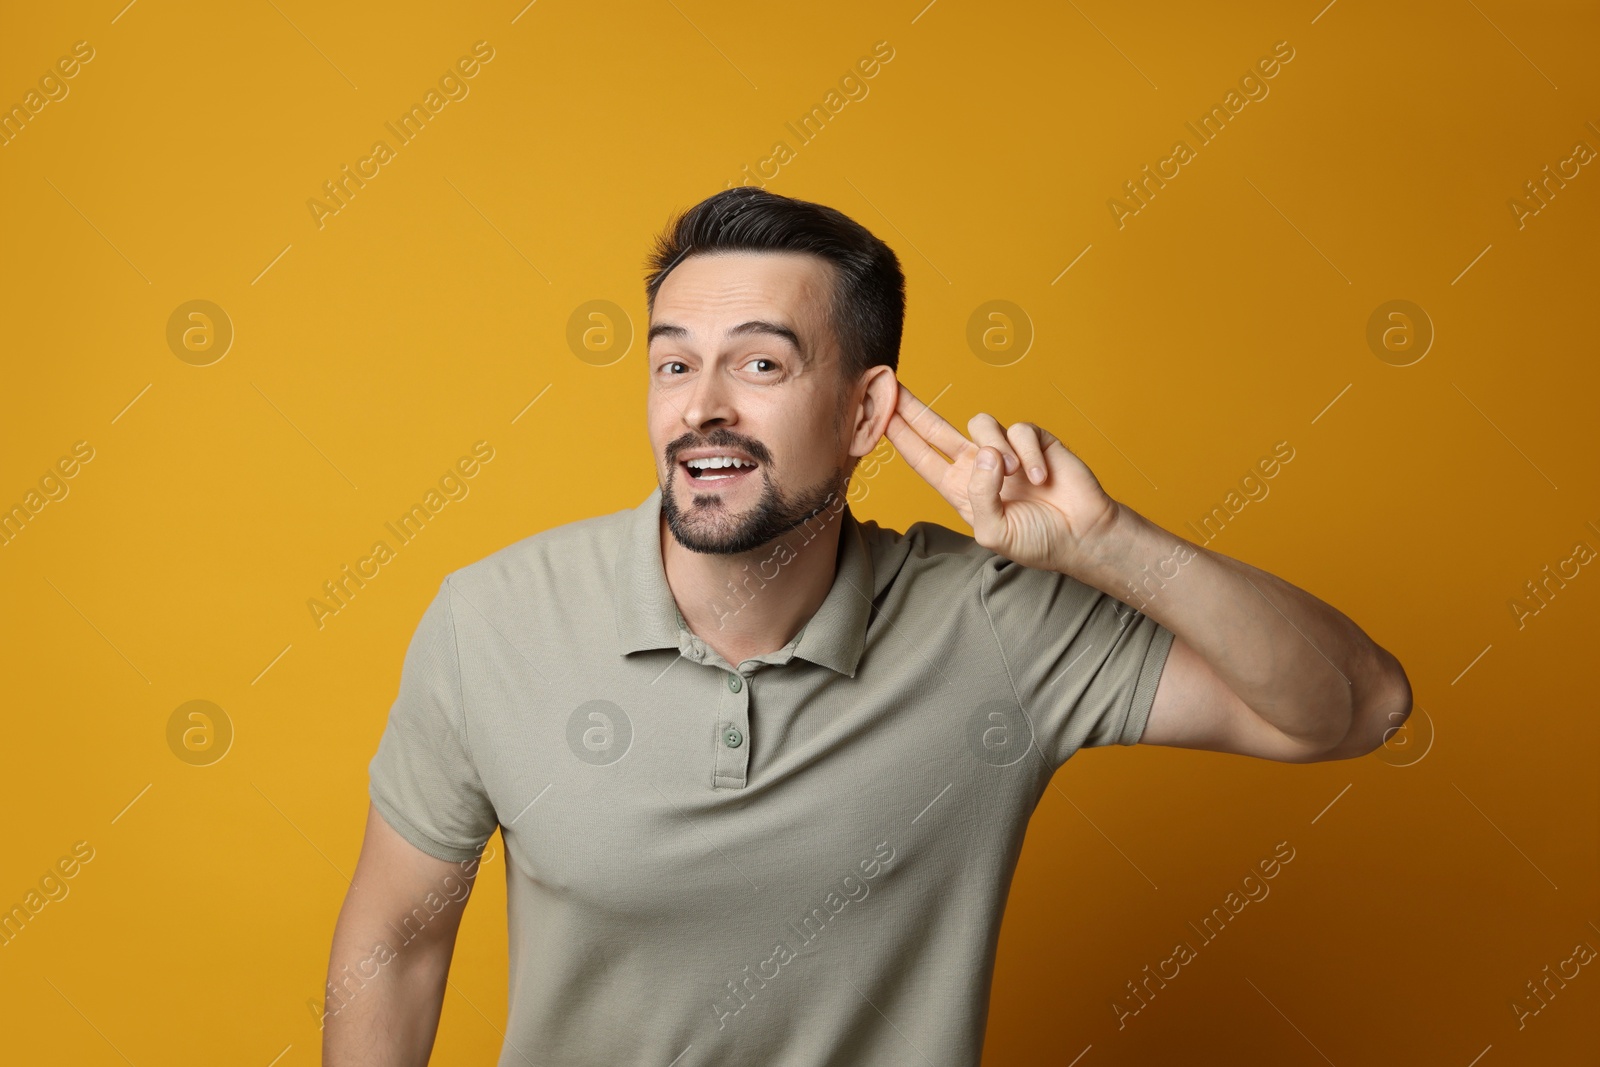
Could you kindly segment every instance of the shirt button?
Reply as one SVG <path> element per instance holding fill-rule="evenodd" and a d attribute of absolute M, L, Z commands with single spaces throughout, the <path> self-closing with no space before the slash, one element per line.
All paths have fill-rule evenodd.
<path fill-rule="evenodd" d="M 722 736 L 727 747 L 732 748 L 738 748 L 742 743 L 743 738 L 741 733 L 738 729 L 729 727 Z"/>
<path fill-rule="evenodd" d="M 729 673 L 727 677 L 727 684 L 730 691 L 737 693 L 742 689 L 742 683 L 740 677 L 737 673 Z"/>

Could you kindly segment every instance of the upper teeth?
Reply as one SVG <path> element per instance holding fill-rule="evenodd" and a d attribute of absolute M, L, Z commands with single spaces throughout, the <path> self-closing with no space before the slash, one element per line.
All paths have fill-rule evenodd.
<path fill-rule="evenodd" d="M 688 461 L 688 466 L 695 469 L 708 469 L 726 467 L 753 467 L 753 463 L 732 457 L 726 456 L 717 456 L 700 459 L 692 459 Z"/>

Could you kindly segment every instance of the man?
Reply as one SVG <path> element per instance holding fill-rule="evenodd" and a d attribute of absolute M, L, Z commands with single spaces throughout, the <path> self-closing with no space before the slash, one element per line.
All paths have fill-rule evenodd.
<path fill-rule="evenodd" d="M 837 211 L 750 187 L 713 195 L 669 226 L 650 260 L 647 421 L 659 487 L 639 506 L 540 532 L 449 575 L 421 619 L 371 771 L 371 811 L 353 886 L 337 922 L 330 965 L 324 1051 L 327 1065 L 425 1064 L 435 1034 L 455 935 L 481 848 L 499 827 L 507 856 L 511 1003 L 500 1065 L 977 1065 L 1002 910 L 1029 817 L 1053 774 L 1079 747 L 1144 742 L 1303 762 L 1355 757 L 1375 749 L 1408 716 L 1411 690 L 1401 665 L 1340 612 L 1284 581 L 1170 534 L 1106 494 L 1087 467 L 1047 430 L 978 414 L 963 436 L 896 381 L 905 281 L 889 247 Z M 885 437 L 975 531 L 975 538 L 926 522 L 901 533 L 856 520 L 845 498 L 852 470 Z"/>

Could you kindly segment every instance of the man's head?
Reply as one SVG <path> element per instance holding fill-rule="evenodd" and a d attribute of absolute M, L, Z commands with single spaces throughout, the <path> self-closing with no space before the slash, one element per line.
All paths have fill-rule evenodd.
<path fill-rule="evenodd" d="M 844 494 L 856 462 L 876 446 L 894 409 L 898 386 L 895 377 L 904 316 L 904 275 L 891 248 L 835 209 L 742 186 L 714 195 L 683 214 L 659 238 L 647 264 L 649 368 L 648 427 L 662 492 L 662 511 L 675 538 L 692 551 L 726 554 L 752 551 L 799 525 Z M 753 465 L 702 469 L 701 459 L 725 456 Z"/>

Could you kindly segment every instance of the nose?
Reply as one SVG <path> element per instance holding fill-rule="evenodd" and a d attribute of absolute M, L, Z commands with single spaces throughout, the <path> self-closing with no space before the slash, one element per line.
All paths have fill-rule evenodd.
<path fill-rule="evenodd" d="M 683 423 L 692 431 L 699 432 L 718 426 L 732 425 L 736 420 L 736 413 L 733 408 L 731 391 L 720 374 L 713 370 L 701 373 L 690 391 L 682 410 Z"/>

